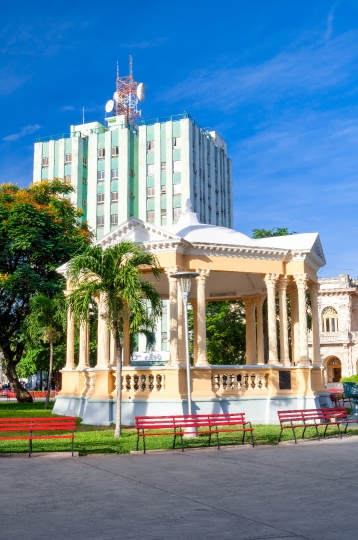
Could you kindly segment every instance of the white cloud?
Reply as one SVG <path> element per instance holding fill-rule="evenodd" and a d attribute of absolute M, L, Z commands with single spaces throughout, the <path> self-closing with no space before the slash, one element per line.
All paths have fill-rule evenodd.
<path fill-rule="evenodd" d="M 7 136 L 2 139 L 4 141 L 16 141 L 21 138 L 27 135 L 32 134 L 38 130 L 42 127 L 38 124 L 33 124 L 35 125 L 28 125 L 21 128 L 19 132 L 14 134 L 11 134 Z"/>
<path fill-rule="evenodd" d="M 74 111 L 75 109 L 75 107 L 71 106 L 64 106 L 62 107 L 61 108 L 61 112 Z"/>
<path fill-rule="evenodd" d="M 161 93 L 160 98 L 172 101 L 189 100 L 193 106 L 205 106 L 228 112 L 236 109 L 241 105 L 250 103 L 270 105 L 293 96 L 310 94 L 345 83 L 355 74 L 358 66 L 358 31 L 352 31 L 338 36 L 334 39 L 326 40 L 321 39 L 310 44 L 295 43 L 274 57 L 254 66 L 220 68 L 216 70 L 212 68 L 199 70 L 189 77 L 166 92 Z"/>

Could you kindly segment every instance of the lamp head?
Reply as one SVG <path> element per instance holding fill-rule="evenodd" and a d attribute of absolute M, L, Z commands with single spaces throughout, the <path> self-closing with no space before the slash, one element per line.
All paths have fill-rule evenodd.
<path fill-rule="evenodd" d="M 191 287 L 191 280 L 199 276 L 199 273 L 191 271 L 184 271 L 182 272 L 177 272 L 171 275 L 171 277 L 178 279 L 179 284 L 181 291 L 183 295 L 187 295 L 188 298 L 190 296 L 189 295 Z"/>

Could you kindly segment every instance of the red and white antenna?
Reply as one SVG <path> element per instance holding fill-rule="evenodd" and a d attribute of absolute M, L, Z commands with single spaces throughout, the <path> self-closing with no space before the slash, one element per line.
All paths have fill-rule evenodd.
<path fill-rule="evenodd" d="M 128 121 L 136 122 L 141 113 L 138 109 L 138 101 L 144 102 L 145 96 L 145 87 L 144 83 L 138 83 L 133 77 L 133 60 L 131 54 L 129 57 L 129 76 L 119 77 L 118 62 L 117 63 L 116 92 L 114 93 L 113 100 L 109 100 L 106 105 L 106 112 L 110 112 L 113 111 L 114 116 L 124 115 L 127 116 Z"/>

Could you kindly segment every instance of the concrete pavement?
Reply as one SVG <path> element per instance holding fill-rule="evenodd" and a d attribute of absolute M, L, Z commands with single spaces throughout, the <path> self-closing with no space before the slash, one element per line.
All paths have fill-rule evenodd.
<path fill-rule="evenodd" d="M 70 457 L 52 456 L 0 458 L 0 533 L 2 538 L 13 540 L 24 537 L 28 540 L 80 539 L 163 540 L 191 539 L 220 540 L 232 539 L 249 540 L 269 539 L 356 540 L 358 536 L 356 513 L 358 505 L 358 474 L 357 459 L 358 437 L 341 440 L 272 447 L 209 449 L 181 452 L 166 452 L 141 455 Z"/>

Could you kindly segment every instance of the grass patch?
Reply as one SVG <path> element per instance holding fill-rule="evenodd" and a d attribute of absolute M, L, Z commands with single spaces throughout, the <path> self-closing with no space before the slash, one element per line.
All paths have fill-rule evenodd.
<path fill-rule="evenodd" d="M 123 428 L 123 437 L 119 439 L 114 437 L 114 426 L 95 426 L 82 424 L 81 419 L 77 419 L 77 425 L 75 443 L 75 449 L 80 455 L 97 454 L 117 454 L 128 453 L 136 448 L 136 432 L 134 428 Z M 12 402 L 10 403 L 0 403 L 0 418 L 27 417 L 51 417 L 54 402 L 50 402 L 49 410 L 44 410 L 44 402 L 22 404 Z M 280 425 L 255 425 L 254 437 L 256 445 L 277 445 L 280 429 Z M 33 441 L 33 452 L 71 451 L 71 439 L 59 439 L 57 440 L 43 440 Z M 147 437 L 146 446 L 148 450 L 161 449 L 172 449 L 173 436 L 166 436 L 164 431 L 161 437 Z M 0 441 L 0 453 L 10 453 L 15 452 L 26 453 L 28 449 L 28 441 Z M 237 444 L 241 442 L 241 434 L 235 433 L 220 434 L 220 444 L 225 445 Z M 206 447 L 208 443 L 208 436 L 204 435 L 197 438 L 184 441 L 184 447 L 193 448 Z M 282 441 L 293 440 L 292 430 L 284 430 Z M 315 428 L 306 428 L 305 438 L 316 437 Z M 328 429 L 330 435 L 339 435 L 337 428 L 333 427 Z M 348 428 L 347 433 L 358 435 L 358 429 Z M 298 440 L 302 435 L 302 430 L 296 429 L 296 436 Z M 246 433 L 246 443 L 250 443 L 250 435 Z M 178 438 L 176 446 L 180 450 L 180 442 Z M 215 446 L 215 437 L 212 437 L 212 445 Z M 324 427 L 319 429 L 323 436 Z M 142 449 L 142 441 L 140 441 L 140 449 Z M 3 432 L 0 436 L 7 436 Z"/>

